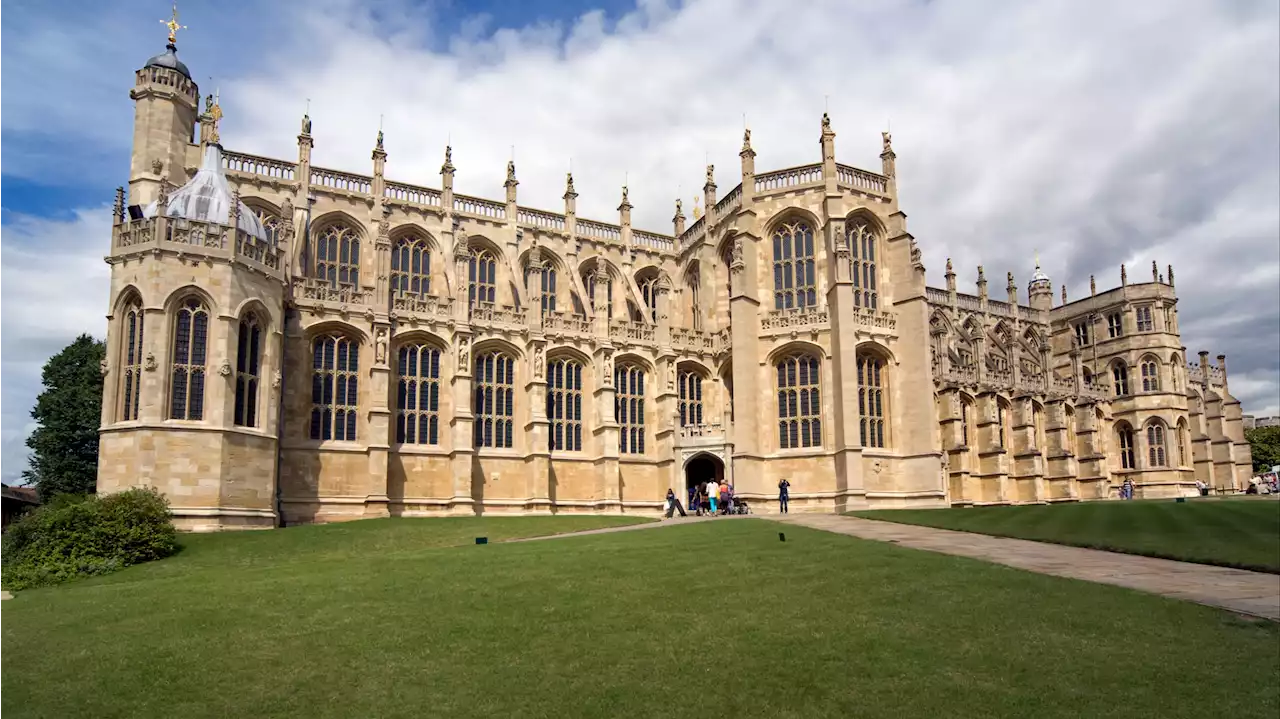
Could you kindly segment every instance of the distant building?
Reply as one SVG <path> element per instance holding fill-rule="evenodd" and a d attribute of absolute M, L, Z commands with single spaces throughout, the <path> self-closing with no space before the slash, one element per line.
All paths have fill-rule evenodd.
<path fill-rule="evenodd" d="M 40 504 L 36 490 L 30 487 L 14 486 L 4 484 L 0 501 L 2 505 L 2 527 L 7 528 L 12 521 Z"/>

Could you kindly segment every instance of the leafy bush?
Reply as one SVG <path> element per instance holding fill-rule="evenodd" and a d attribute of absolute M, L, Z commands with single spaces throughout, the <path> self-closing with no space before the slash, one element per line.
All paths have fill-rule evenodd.
<path fill-rule="evenodd" d="M 135 488 L 123 492 L 101 496 L 62 496 L 19 519 L 5 533 L 3 543 L 3 585 L 14 590 L 59 583 L 78 577 L 109 573 L 130 565 L 165 557 L 177 552 L 178 544 L 166 498 L 154 488 Z"/>

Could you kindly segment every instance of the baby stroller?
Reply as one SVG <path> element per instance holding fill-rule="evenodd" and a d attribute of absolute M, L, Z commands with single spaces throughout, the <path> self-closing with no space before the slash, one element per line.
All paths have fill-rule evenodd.
<path fill-rule="evenodd" d="M 750 513 L 749 507 L 745 499 L 735 497 L 733 499 L 730 514 L 745 515 Z"/>

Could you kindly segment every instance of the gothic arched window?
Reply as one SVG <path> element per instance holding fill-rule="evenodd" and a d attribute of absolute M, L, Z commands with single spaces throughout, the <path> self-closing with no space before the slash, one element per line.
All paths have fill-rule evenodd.
<path fill-rule="evenodd" d="M 254 212 L 262 224 L 267 236 L 267 240 L 272 244 L 278 246 L 283 233 L 284 225 L 284 220 L 270 211 L 258 208 L 254 208 Z M 294 218 L 289 218 L 290 223 Z"/>
<path fill-rule="evenodd" d="M 356 423 L 358 407 L 358 379 L 359 345 L 354 341 L 342 335 L 327 335 L 318 337 L 313 341 L 312 392 L 312 407 L 310 427 L 310 438 L 314 440 L 333 440 L 354 441 L 356 437 Z"/>
<path fill-rule="evenodd" d="M 494 304 L 496 300 L 496 260 L 494 255 L 489 249 L 481 249 L 471 256 L 468 275 L 469 283 L 468 293 L 469 307 L 478 304 Z"/>
<path fill-rule="evenodd" d="M 855 306 L 876 309 L 878 305 L 878 292 L 876 246 L 876 236 L 866 221 L 859 219 L 849 223 L 847 227 L 847 240 L 851 255 L 851 275 Z"/>
<path fill-rule="evenodd" d="M 404 444 L 435 445 L 439 443 L 440 367 L 441 351 L 430 344 L 416 343 L 401 346 L 398 351 L 398 364 L 396 442 Z"/>
<path fill-rule="evenodd" d="M 1150 467 L 1167 467 L 1167 459 L 1165 443 L 1165 427 L 1157 420 L 1153 420 L 1147 427 L 1147 441 Z"/>
<path fill-rule="evenodd" d="M 565 358 L 551 360 L 548 365 L 547 415 L 550 422 L 549 445 L 551 450 L 582 451 L 582 426 L 583 368 L 581 363 L 573 359 Z"/>
<path fill-rule="evenodd" d="M 556 310 L 557 278 L 557 273 L 556 268 L 548 264 L 542 268 L 539 279 L 541 312 L 545 315 Z"/>
<path fill-rule="evenodd" d="M 476 447 L 509 448 L 513 447 L 515 367 L 515 359 L 499 350 L 476 355 L 474 368 L 475 382 L 473 407 L 474 419 L 474 443 Z"/>
<path fill-rule="evenodd" d="M 1179 418 L 1176 430 L 1175 428 L 1179 457 L 1179 466 L 1188 466 L 1188 459 L 1186 449 L 1186 438 L 1187 426 L 1184 419 Z"/>
<path fill-rule="evenodd" d="M 640 367 L 628 364 L 618 364 L 615 368 L 615 419 L 620 427 L 620 440 L 619 451 L 623 454 L 643 454 L 645 450 L 645 410 L 644 406 L 645 388 L 645 373 Z"/>
<path fill-rule="evenodd" d="M 1127 366 L 1121 362 L 1117 362 L 1112 368 L 1115 395 L 1118 397 L 1130 394 L 1128 377 L 1127 372 Z"/>
<path fill-rule="evenodd" d="M 411 235 L 397 240 L 391 254 L 391 290 L 393 294 L 426 295 L 430 293 L 431 255 L 427 239 L 421 236 Z"/>
<path fill-rule="evenodd" d="M 885 362 L 879 357 L 871 355 L 857 357 L 858 394 L 861 443 L 863 447 L 885 448 L 886 444 L 885 435 L 885 420 L 886 416 L 884 397 L 886 386 L 886 376 Z"/>
<path fill-rule="evenodd" d="M 816 264 L 814 258 L 814 233 L 808 224 L 802 221 L 780 225 L 773 235 L 773 252 L 775 309 L 805 308 L 816 305 Z"/>
<path fill-rule="evenodd" d="M 1126 424 L 1121 423 L 1117 425 L 1116 430 L 1121 463 L 1121 469 L 1128 470 L 1136 469 L 1135 453 L 1134 448 L 1134 438 L 1132 429 Z"/>
<path fill-rule="evenodd" d="M 239 426 L 258 427 L 258 392 L 261 376 L 262 338 L 262 327 L 257 315 L 251 313 L 246 315 L 239 321 L 238 332 L 234 409 L 234 424 Z"/>
<path fill-rule="evenodd" d="M 779 448 L 786 449 L 821 446 L 822 440 L 821 426 L 820 365 L 817 357 L 805 354 L 787 356 L 776 363 L 777 381 Z"/>
<path fill-rule="evenodd" d="M 702 316 L 700 298 L 700 274 L 696 273 L 690 273 L 686 280 L 689 300 L 690 325 L 693 329 L 701 331 L 702 327 Z"/>
<path fill-rule="evenodd" d="M 1008 430 L 1010 409 L 1008 403 L 999 398 L 996 399 L 997 419 L 997 446 L 1003 450 L 1008 447 Z"/>
<path fill-rule="evenodd" d="M 1160 387 L 1159 374 L 1159 364 L 1153 360 L 1145 360 L 1140 365 L 1141 369 L 1142 383 L 1144 392 L 1154 392 L 1159 391 Z"/>
<path fill-rule="evenodd" d="M 203 405 L 206 370 L 209 321 L 209 310 L 201 300 L 195 297 L 189 297 L 181 302 L 175 318 L 170 391 L 170 419 L 199 420 L 203 419 Z"/>
<path fill-rule="evenodd" d="M 144 345 L 144 320 L 140 301 L 135 297 L 127 304 L 121 321 L 122 337 L 121 349 L 120 410 L 120 420 L 126 421 L 138 419 Z"/>
<path fill-rule="evenodd" d="M 693 371 L 684 370 L 679 372 L 678 378 L 679 408 L 680 422 L 681 426 L 701 425 L 703 421 L 703 379 L 701 375 Z"/>
<path fill-rule="evenodd" d="M 346 225 L 334 224 L 323 230 L 316 241 L 315 264 L 315 276 L 334 285 L 359 285 L 360 242 L 356 230 Z"/>
<path fill-rule="evenodd" d="M 652 276 L 643 279 L 639 282 L 642 297 L 651 321 L 656 323 L 657 319 L 657 278 Z"/>

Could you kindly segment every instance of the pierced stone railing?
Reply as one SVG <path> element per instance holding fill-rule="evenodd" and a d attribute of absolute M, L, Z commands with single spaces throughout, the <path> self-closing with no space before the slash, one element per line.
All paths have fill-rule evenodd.
<path fill-rule="evenodd" d="M 430 295 L 419 295 L 401 292 L 397 292 L 392 294 L 392 309 L 397 312 L 402 312 L 446 320 L 453 318 L 453 298 Z"/>
<path fill-rule="evenodd" d="M 674 348 L 688 350 L 696 352 L 713 352 L 715 348 L 715 338 L 713 334 L 690 328 L 671 327 L 671 343 Z"/>
<path fill-rule="evenodd" d="M 477 216 L 494 219 L 506 219 L 506 205 L 488 200 L 462 195 L 455 195 L 453 203 L 454 211 Z"/>
<path fill-rule="evenodd" d="M 367 194 L 371 191 L 372 178 L 365 176 L 348 173 L 316 167 L 312 167 L 310 175 L 310 185 L 323 187 L 360 194 Z"/>
<path fill-rule="evenodd" d="M 675 246 L 675 239 L 671 237 L 661 235 L 641 230 L 633 230 L 632 235 L 634 244 L 649 247 L 658 250 L 669 251 L 673 250 Z"/>
<path fill-rule="evenodd" d="M 948 290 L 930 287 L 926 287 L 926 298 L 928 302 L 940 305 L 948 305 L 950 302 L 950 296 Z"/>
<path fill-rule="evenodd" d="M 591 320 L 572 313 L 556 311 L 550 311 L 543 316 L 543 332 L 550 334 L 561 333 L 588 336 L 592 334 L 593 329 Z"/>
<path fill-rule="evenodd" d="M 611 323 L 609 327 L 609 338 L 634 342 L 653 342 L 655 338 L 655 327 L 644 323 L 622 320 L 618 320 Z"/>
<path fill-rule="evenodd" d="M 384 197 L 409 203 L 439 207 L 442 205 L 442 194 L 438 190 L 401 183 L 387 181 L 384 188 Z"/>
<path fill-rule="evenodd" d="M 292 163 L 244 153 L 223 151 L 222 155 L 224 167 L 227 171 L 281 180 L 292 181 L 296 179 L 296 166 Z"/>
<path fill-rule="evenodd" d="M 235 253 L 237 257 L 242 257 L 250 259 L 270 269 L 279 269 L 280 257 L 278 249 L 275 243 L 260 239 L 242 230 L 237 229 L 235 233 L 236 237 Z"/>
<path fill-rule="evenodd" d="M 806 327 L 825 325 L 829 323 L 829 315 L 826 308 L 812 307 L 774 310 L 766 314 L 762 321 L 762 329 L 767 330 Z"/>
<path fill-rule="evenodd" d="M 845 186 L 852 189 L 863 190 L 883 195 L 887 194 L 887 180 L 885 176 L 848 166 L 837 164 L 837 184 Z"/>
<path fill-rule="evenodd" d="M 371 304 L 372 296 L 372 291 L 363 289 L 355 285 L 332 283 L 328 281 L 314 278 L 301 278 L 294 278 L 293 285 L 293 300 L 310 300 L 335 303 L 346 305 L 364 305 Z"/>
<path fill-rule="evenodd" d="M 688 424 L 680 426 L 680 437 L 685 438 L 693 438 L 722 437 L 725 433 L 724 423 L 718 422 L 713 423 Z"/>
<path fill-rule="evenodd" d="M 1038 319 L 1038 313 L 1034 308 L 1019 305 L 1017 308 L 1017 313 L 1019 318 L 1025 320 L 1034 320 Z"/>
<path fill-rule="evenodd" d="M 113 228 L 113 247 L 121 249 L 149 243 L 155 240 L 155 224 L 151 221 L 140 221 L 121 224 Z"/>
<path fill-rule="evenodd" d="M 739 184 L 715 205 L 714 215 L 717 220 L 722 219 L 735 210 L 741 207 L 742 197 L 742 186 Z"/>
<path fill-rule="evenodd" d="M 804 166 L 785 169 L 757 175 L 755 179 L 755 189 L 757 193 L 774 191 L 821 182 L 822 178 L 822 164 Z"/>
<path fill-rule="evenodd" d="M 973 311 L 982 311 L 981 303 L 978 297 L 958 293 L 956 302 L 958 308 Z"/>
<path fill-rule="evenodd" d="M 896 315 L 891 311 L 876 309 L 860 308 L 856 308 L 853 317 L 855 322 L 862 325 L 884 329 L 896 329 Z"/>
<path fill-rule="evenodd" d="M 566 218 L 562 215 L 529 208 L 519 207 L 517 220 L 521 224 L 561 231 L 565 229 Z"/>
<path fill-rule="evenodd" d="M 1188 384 L 1203 384 L 1204 380 L 1203 368 L 1197 363 L 1187 363 L 1186 369 L 1187 377 Z M 1222 368 L 1212 365 L 1207 366 L 1210 385 L 1222 385 Z"/>
<path fill-rule="evenodd" d="M 166 224 L 165 241 L 195 247 L 222 249 L 226 248 L 226 240 L 225 236 L 229 228 L 218 224 L 198 222 L 182 219 L 170 218 Z"/>
<path fill-rule="evenodd" d="M 579 219 L 576 224 L 578 235 L 616 242 L 621 241 L 621 228 L 617 226 L 584 219 Z"/>
<path fill-rule="evenodd" d="M 732 347 L 732 333 L 730 327 L 724 327 L 713 334 L 713 351 L 718 354 L 730 351 Z"/>
<path fill-rule="evenodd" d="M 679 245 L 683 248 L 688 246 L 699 239 L 705 234 L 706 228 L 706 218 L 705 216 L 698 219 L 681 234 L 679 238 Z"/>
<path fill-rule="evenodd" d="M 515 306 L 502 304 L 478 303 L 470 308 L 470 322 L 478 326 L 505 327 L 523 327 L 526 322 L 524 313 Z"/>

